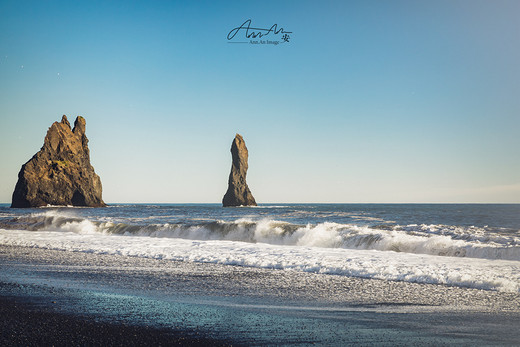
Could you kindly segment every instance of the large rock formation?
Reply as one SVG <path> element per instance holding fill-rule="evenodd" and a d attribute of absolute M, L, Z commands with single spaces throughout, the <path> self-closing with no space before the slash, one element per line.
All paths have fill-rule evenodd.
<path fill-rule="evenodd" d="M 241 135 L 236 134 L 231 147 L 232 159 L 232 165 L 228 183 L 228 189 L 223 198 L 223 207 L 236 206 L 257 206 L 256 202 L 249 189 L 246 182 L 246 177 L 248 166 L 248 151 L 244 141 Z"/>
<path fill-rule="evenodd" d="M 65 115 L 60 122 L 54 122 L 49 129 L 45 138 L 43 147 L 26 163 L 22 167 L 18 176 L 18 180 L 13 194 L 11 207 L 36 207 L 49 205 L 65 205 L 99 207 L 106 206 L 102 199 L 102 185 L 99 177 L 90 163 L 90 158 L 88 146 L 88 140 L 85 134 L 85 119 L 79 115 L 75 121 L 73 130 Z"/>

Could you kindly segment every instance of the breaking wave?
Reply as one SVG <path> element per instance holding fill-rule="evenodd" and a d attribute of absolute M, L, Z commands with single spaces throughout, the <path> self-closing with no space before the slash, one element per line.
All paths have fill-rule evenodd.
<path fill-rule="evenodd" d="M 112 221 L 92 221 L 88 219 L 71 217 L 55 211 L 48 211 L 1 221 L 0 228 L 37 231 L 59 231 L 86 234 L 96 233 L 133 236 L 142 236 L 160 238 L 175 238 L 191 240 L 219 240 L 278 245 L 348 249 L 389 251 L 440 256 L 511 260 L 520 260 L 520 232 L 489 230 L 485 228 L 442 225 L 409 224 L 404 226 L 394 225 L 381 225 L 367 226 L 352 224 L 342 224 L 327 222 L 315 224 L 299 225 L 286 222 L 266 219 L 260 220 L 239 219 L 234 221 L 224 221 L 220 220 L 188 223 L 145 224 L 141 223 L 131 224 Z"/>

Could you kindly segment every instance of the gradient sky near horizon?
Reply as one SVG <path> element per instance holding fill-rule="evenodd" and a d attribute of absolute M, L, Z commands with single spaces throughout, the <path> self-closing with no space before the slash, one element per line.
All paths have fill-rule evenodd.
<path fill-rule="evenodd" d="M 248 184 L 258 202 L 520 202 L 520 0 L 364 1 L 82 1 L 0 1 L 0 202 L 10 202 L 20 167 L 41 148 L 47 128 L 65 113 L 72 123 L 77 115 L 85 116 L 92 163 L 101 178 L 105 202 L 220 202 L 227 188 L 231 159 L 229 150 L 235 133 L 242 134 L 249 150 Z M 291 32 L 289 42 L 278 45 L 228 44 L 227 33 L 250 18 L 253 26 L 268 28 L 275 24 Z M 280 35 L 270 34 L 267 39 L 280 41 Z"/>

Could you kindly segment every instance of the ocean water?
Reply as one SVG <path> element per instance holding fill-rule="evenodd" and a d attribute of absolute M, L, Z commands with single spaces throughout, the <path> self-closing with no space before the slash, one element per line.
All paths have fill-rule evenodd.
<path fill-rule="evenodd" d="M 114 204 L 107 208 L 82 208 L 52 207 L 32 209 L 11 209 L 6 205 L 0 205 L 0 244 L 99 254 L 109 254 L 200 263 L 211 263 L 365 278 L 445 285 L 515 293 L 520 292 L 520 204 L 267 204 L 256 207 L 223 208 L 218 204 Z"/>

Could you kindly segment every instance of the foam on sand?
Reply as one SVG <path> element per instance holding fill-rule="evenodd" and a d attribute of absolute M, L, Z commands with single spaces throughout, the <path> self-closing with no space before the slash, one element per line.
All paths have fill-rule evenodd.
<path fill-rule="evenodd" d="M 439 284 L 511 292 L 520 292 L 520 262 L 515 260 L 503 260 L 506 256 L 515 259 L 518 251 L 518 245 L 506 245 L 511 239 L 501 240 L 499 235 L 485 244 L 479 241 L 479 233 L 472 229 L 470 238 L 464 230 L 445 228 L 444 234 L 431 230 L 442 226 L 413 226 L 414 235 L 404 228 L 387 230 L 332 223 L 302 226 L 269 220 L 260 221 L 238 220 L 234 222 L 213 222 L 196 225 L 175 224 L 157 225 L 131 225 L 109 221 L 103 222 L 93 222 L 87 219 L 68 217 L 51 210 L 16 222 L 32 230 L 0 229 L 0 243 L 4 245 L 15 245 L 48 249 L 196 262 L 278 269 L 398 281 Z M 456 239 L 457 232 L 463 236 Z M 424 229 L 422 234 L 416 231 Z"/>

